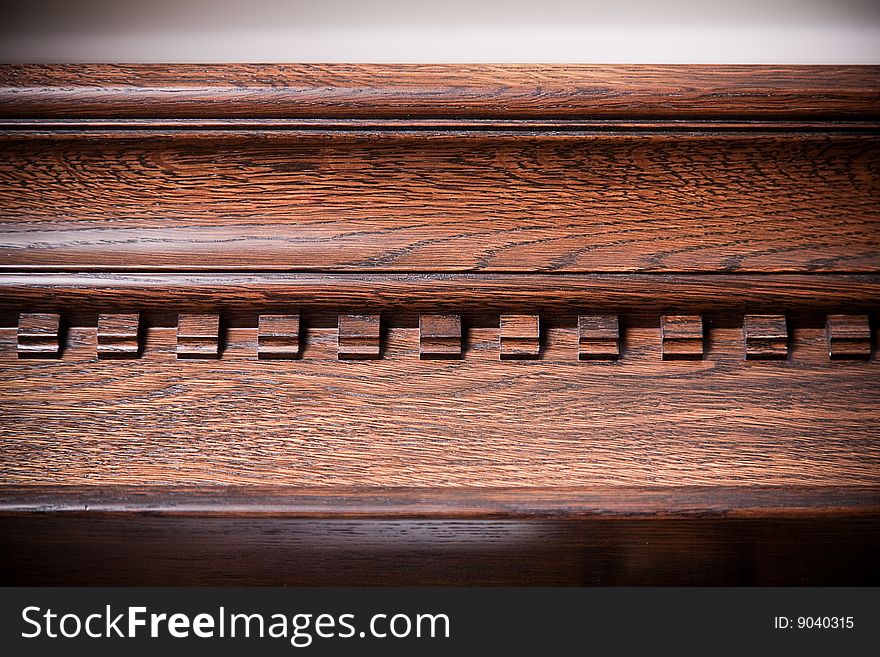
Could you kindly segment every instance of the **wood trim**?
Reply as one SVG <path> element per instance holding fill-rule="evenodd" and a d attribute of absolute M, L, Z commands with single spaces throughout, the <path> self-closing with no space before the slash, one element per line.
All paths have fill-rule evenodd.
<path fill-rule="evenodd" d="M 734 486 L 674 487 L 514 488 L 372 488 L 368 489 L 272 487 L 216 487 L 34 486 L 0 486 L 0 516 L 21 513 L 89 516 L 111 514 L 162 516 L 312 518 L 432 519 L 621 518 L 787 518 L 843 515 L 880 517 L 880 491 L 874 487 Z"/>
<path fill-rule="evenodd" d="M 0 582 L 8 584 L 859 584 L 880 582 L 875 556 L 880 543 L 877 317 L 880 295 L 880 66 L 230 65 L 0 65 L 0 393 L 4 397 L 0 444 Z"/>
<path fill-rule="evenodd" d="M 288 65 L 240 64 L 236 65 L 9 65 L 0 67 L 0 115 L 11 118 L 148 118 L 296 118 L 399 118 L 682 119 L 705 118 L 768 119 L 877 119 L 880 115 L 880 66 L 728 66 L 706 65 L 677 66 L 569 65 Z"/>
<path fill-rule="evenodd" d="M 873 312 L 880 304 L 880 275 L 844 275 L 600 274 L 565 275 L 557 274 L 348 274 L 306 273 L 116 273 L 110 274 L 28 273 L 0 274 L 0 307 L 77 310 L 206 309 L 249 310 L 296 307 L 329 310 L 342 308 L 384 311 L 474 310 L 503 311 L 542 309 L 570 312 L 589 308 L 604 311 L 651 312 L 667 309 L 725 312 L 772 310 L 823 312 L 861 309 Z"/>

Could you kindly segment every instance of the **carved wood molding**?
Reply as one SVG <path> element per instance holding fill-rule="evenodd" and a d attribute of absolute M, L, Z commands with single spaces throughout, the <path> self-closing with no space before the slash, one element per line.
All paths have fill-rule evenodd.
<path fill-rule="evenodd" d="M 221 543 L 211 518 L 238 519 L 234 544 L 258 557 L 268 546 L 251 542 L 246 523 L 261 521 L 290 545 L 320 552 L 326 532 L 298 534 L 304 516 L 283 505 L 317 504 L 314 518 L 405 522 L 435 494 L 467 519 L 455 541 L 492 541 L 491 519 L 543 535 L 540 557 L 514 541 L 487 582 L 516 582 L 523 559 L 542 564 L 544 576 L 525 583 L 663 582 L 664 558 L 651 551 L 664 536 L 707 583 L 743 582 L 731 564 L 748 552 L 754 582 L 880 582 L 880 573 L 866 565 L 879 546 L 876 497 L 880 486 L 880 391 L 876 350 L 880 278 L 880 67 L 203 65 L 0 66 L 0 484 L 0 525 L 21 539 L 1 555 L 6 581 L 47 582 L 24 556 L 61 541 L 91 559 L 85 546 L 111 543 L 118 517 L 90 516 L 78 527 L 67 520 L 94 485 L 96 509 L 130 494 L 148 496 L 151 505 L 124 502 L 124 516 L 154 537 L 168 526 L 149 509 L 173 509 L 176 492 L 194 504 L 173 543 L 202 530 Z M 570 545 L 569 566 L 583 549 L 611 561 L 621 558 L 620 540 L 638 546 L 654 571 L 554 569 L 551 545 Z M 783 515 L 796 524 L 797 549 L 770 548 L 737 523 L 738 552 L 715 549 L 733 540 L 724 499 L 770 533 Z M 843 570 L 789 568 L 769 578 L 766 567 L 832 553 L 843 526 L 852 538 L 837 559 Z M 189 581 L 213 581 L 201 554 L 184 555 Z M 583 506 L 587 488 L 590 510 L 567 525 L 531 525 Z M 680 500 L 713 500 L 697 531 Z M 252 495 L 204 505 L 227 485 L 249 485 Z M 320 575 L 286 563 L 287 583 L 320 583 Z M 458 556 L 422 581 L 457 582 Z M 743 501 L 755 487 L 780 493 L 778 508 L 764 492 L 756 508 Z M 378 564 L 389 548 L 368 538 L 362 547 Z M 122 561 L 105 571 L 106 581 L 126 582 Z M 319 502 L 314 486 L 339 503 Z M 388 581 L 378 570 L 363 583 Z"/>

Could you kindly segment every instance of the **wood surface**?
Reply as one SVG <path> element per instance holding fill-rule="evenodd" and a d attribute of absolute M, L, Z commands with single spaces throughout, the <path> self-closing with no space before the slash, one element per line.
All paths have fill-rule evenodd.
<path fill-rule="evenodd" d="M 258 356 L 262 359 L 272 359 L 295 358 L 299 355 L 299 344 L 300 318 L 298 314 L 288 315 L 271 315 L 263 314 L 258 317 Z"/>
<path fill-rule="evenodd" d="M 419 348 L 420 358 L 429 359 L 460 358 L 462 353 L 462 327 L 460 315 L 439 315 L 419 314 Z"/>
<path fill-rule="evenodd" d="M 880 67 L 277 65 L 0 65 L 0 583 L 10 584 L 880 584 L 880 367 L 876 353 L 880 283 Z"/>
<path fill-rule="evenodd" d="M 868 315 L 829 315 L 827 319 L 827 333 L 829 357 L 836 359 L 863 359 L 870 358 L 872 349 L 872 343 L 870 321 Z"/>
<path fill-rule="evenodd" d="M 620 352 L 620 324 L 618 315 L 580 315 L 578 319 L 578 334 L 579 358 L 583 360 L 598 359 L 606 359 L 615 360 L 619 358 Z"/>
<path fill-rule="evenodd" d="M 81 584 L 202 585 L 206 584 L 371 585 L 431 584 L 446 585 L 619 585 L 651 583 L 681 585 L 876 584 L 880 579 L 875 550 L 879 537 L 877 488 L 735 487 L 538 489 L 297 489 L 273 487 L 144 488 L 113 485 L 109 487 L 0 487 L 0 581 L 4 584 Z"/>
<path fill-rule="evenodd" d="M 281 117 L 536 118 L 781 118 L 877 118 L 880 113 L 880 66 L 755 66 L 481 65 L 224 64 L 82 65 L 17 65 L 0 67 L 0 114 L 10 118 L 78 117 L 245 118 Z"/>
<path fill-rule="evenodd" d="M 786 359 L 788 354 L 788 336 L 787 321 L 785 315 L 745 315 L 743 322 L 743 329 L 746 359 Z"/>
<path fill-rule="evenodd" d="M 98 316 L 96 333 L 97 353 L 98 358 L 134 358 L 140 354 L 140 315 L 136 313 L 130 314 L 102 314 Z"/>
<path fill-rule="evenodd" d="M 17 342 L 17 352 L 19 357 L 56 357 L 60 350 L 60 315 L 55 313 L 21 313 L 18 319 Z"/>
<path fill-rule="evenodd" d="M 124 138 L 108 127 L 100 137 L 23 139 L 19 130 L 0 139 L 0 269 L 12 270 L 237 270 L 387 271 L 790 273 L 809 272 L 880 273 L 880 141 L 876 135 L 834 132 L 717 135 L 711 130 L 692 133 L 553 134 L 493 136 L 477 130 L 467 134 L 376 134 L 315 136 L 259 131 L 195 140 L 186 130 L 158 137 L 149 131 Z"/>
<path fill-rule="evenodd" d="M 779 311 L 846 314 L 853 310 L 872 315 L 880 302 L 880 275 L 724 275 L 586 274 L 582 275 L 462 274 L 326 274 L 304 273 L 147 274 L 135 273 L 79 274 L 0 273 L 0 309 L 91 311 L 110 309 L 166 311 L 172 308 L 202 311 L 223 309 L 232 311 L 302 309 L 332 311 L 337 309 L 405 312 L 508 311 L 543 310 L 555 313 L 590 310 L 627 312 L 676 311 L 699 312 L 766 312 Z"/>
<path fill-rule="evenodd" d="M 540 359 L 499 361 L 499 327 L 468 327 L 461 360 L 420 360 L 419 328 L 385 328 L 380 359 L 337 361 L 337 329 L 308 327 L 299 360 L 274 362 L 257 359 L 257 327 L 228 327 L 221 360 L 176 361 L 174 327 L 149 327 L 142 359 L 107 362 L 95 359 L 94 327 L 71 327 L 62 359 L 18 361 L 14 352 L 14 329 L 1 329 L 0 394 L 3 398 L 2 480 L 14 484 L 282 484 L 294 486 L 467 486 L 808 485 L 880 485 L 880 394 L 878 361 L 835 361 L 828 358 L 825 328 L 792 325 L 792 349 L 788 361 L 746 361 L 741 326 L 709 327 L 702 361 L 663 361 L 659 326 L 623 316 L 621 356 L 617 361 L 580 361 L 577 326 L 547 327 Z"/>

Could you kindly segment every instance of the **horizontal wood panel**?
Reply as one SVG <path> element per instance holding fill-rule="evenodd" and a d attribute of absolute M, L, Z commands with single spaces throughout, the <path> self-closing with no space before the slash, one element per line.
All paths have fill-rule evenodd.
<path fill-rule="evenodd" d="M 874 312 L 880 304 L 880 278 L 876 275 L 671 275 L 642 274 L 524 275 L 502 274 L 96 274 L 9 274 L 0 274 L 0 309 L 40 312 L 65 310 L 98 311 L 182 310 L 235 311 L 310 309 L 336 311 L 496 311 L 546 310 L 553 313 L 599 311 L 642 312 L 652 311 L 739 312 Z"/>
<path fill-rule="evenodd" d="M 0 388 L 4 429 L 0 438 L 0 475 L 7 484 L 179 485 L 232 484 L 323 486 L 508 487 L 701 485 L 724 486 L 878 486 L 880 479 L 878 360 L 840 363 L 829 359 L 824 328 L 795 327 L 788 361 L 745 361 L 741 328 L 708 328 L 704 361 L 661 361 L 658 327 L 626 327 L 621 359 L 608 362 L 579 361 L 577 328 L 548 328 L 540 360 L 499 361 L 498 329 L 472 328 L 462 361 L 420 361 L 418 329 L 387 329 L 382 359 L 347 363 L 337 360 L 336 329 L 311 329 L 300 360 L 276 362 L 257 360 L 257 328 L 229 328 L 224 356 L 216 362 L 175 360 L 175 328 L 154 327 L 147 332 L 143 358 L 129 361 L 96 360 L 95 329 L 72 327 L 63 357 L 57 361 L 18 361 L 14 351 L 14 329 L 2 329 Z"/>
<path fill-rule="evenodd" d="M 211 139 L 180 137 L 1 141 L 0 146 L 0 267 L 79 270 L 158 269 L 417 271 L 702 272 L 880 272 L 880 176 L 880 139 L 864 135 L 736 136 L 631 134 L 501 138 L 406 136 L 326 138 L 255 134 Z"/>
<path fill-rule="evenodd" d="M 0 518 L 0 581 L 5 585 L 367 585 L 731 585 L 866 585 L 880 583 L 880 569 L 875 558 L 880 539 L 877 518 L 842 514 L 834 518 L 764 519 L 605 519 L 597 521 L 510 520 L 458 521 L 351 521 L 239 518 L 95 516 L 86 518 L 61 514 L 37 514 Z"/>
<path fill-rule="evenodd" d="M 201 487 L 67 486 L 0 486 L 0 516 L 27 514 L 61 514 L 79 517 L 117 515 L 133 518 L 139 515 L 159 516 L 228 517 L 415 519 L 521 519 L 632 518 L 641 517 L 658 519 L 723 517 L 730 518 L 815 518 L 838 515 L 857 516 L 880 516 L 880 491 L 871 487 L 819 487 L 737 486 L 545 488 L 361 488 L 357 489 L 248 486 Z"/>
<path fill-rule="evenodd" d="M 684 118 L 696 116 L 775 117 L 863 117 L 880 115 L 880 100 L 875 92 L 880 82 L 880 66 L 781 66 L 459 65 L 246 64 L 204 65 L 156 65 L 20 65 L 0 67 L 0 114 L 10 117 L 56 117 L 61 116 L 116 117 L 282 117 L 305 116 L 342 117 L 374 116 L 391 117 L 647 117 Z"/>

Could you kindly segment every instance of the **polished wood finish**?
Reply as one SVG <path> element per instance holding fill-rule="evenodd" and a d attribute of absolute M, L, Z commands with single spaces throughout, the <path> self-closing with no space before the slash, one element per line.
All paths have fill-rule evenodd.
<path fill-rule="evenodd" d="M 11 118 L 104 118 L 108 117 L 163 118 L 319 118 L 555 118 L 607 118 L 863 119 L 880 117 L 880 100 L 875 93 L 880 81 L 880 66 L 805 66 L 515 65 L 425 65 L 277 64 L 80 65 L 21 65 L 0 67 L 0 115 Z"/>
<path fill-rule="evenodd" d="M 218 358 L 220 354 L 220 317 L 216 314 L 194 314 L 188 313 L 178 315 L 177 340 L 176 354 L 178 359 Z"/>
<path fill-rule="evenodd" d="M 96 341 L 97 345 L 96 349 L 98 358 L 130 358 L 137 357 L 140 352 L 140 315 L 136 313 L 130 314 L 99 314 L 97 321 Z"/>
<path fill-rule="evenodd" d="M 19 358 L 32 357 L 58 357 L 60 348 L 59 340 L 60 326 L 60 315 L 53 313 L 21 313 L 18 318 L 17 343 L 17 353 Z"/>
<path fill-rule="evenodd" d="M 702 360 L 662 360 L 659 317 L 623 316 L 622 356 L 618 361 L 580 361 L 577 322 L 546 326 L 544 349 L 539 360 L 499 360 L 499 318 L 471 319 L 461 360 L 421 361 L 418 322 L 385 328 L 381 359 L 337 361 L 337 328 L 304 315 L 308 330 L 299 361 L 258 360 L 256 316 L 229 321 L 222 359 L 176 362 L 174 325 L 148 327 L 143 358 L 124 362 L 95 362 L 94 327 L 71 327 L 63 357 L 57 361 L 17 361 L 13 328 L 0 329 L 0 381 L 6 430 L 1 437 L 4 482 L 12 484 L 109 485 L 235 484 L 344 487 L 349 486 L 527 486 L 752 485 L 873 486 L 880 484 L 878 360 L 843 362 L 829 360 L 824 326 L 805 319 L 792 324 L 792 350 L 788 361 L 745 361 L 740 320 L 711 316 Z M 133 421 L 157 413 L 156 409 L 169 409 L 159 422 Z"/>
<path fill-rule="evenodd" d="M 682 585 L 877 584 L 880 574 L 872 548 L 880 539 L 878 491 L 868 488 L 722 487 L 712 485 L 698 488 L 481 489 L 308 489 L 238 487 L 176 488 L 50 488 L 39 486 L 0 489 L 0 581 L 4 584 L 142 584 L 401 585 L 415 582 L 438 585 L 601 585 L 653 583 Z"/>
<path fill-rule="evenodd" d="M 620 355 L 620 336 L 619 317 L 615 315 L 584 315 L 578 317 L 578 344 L 579 350 L 578 355 L 581 360 L 601 359 L 616 360 Z"/>
<path fill-rule="evenodd" d="M 880 297 L 880 67 L 212 65 L 0 66 L 0 579 L 1 583 L 160 584 L 860 584 L 880 582 L 880 437 L 877 332 Z"/>
<path fill-rule="evenodd" d="M 292 305 L 305 311 L 363 308 L 384 312 L 470 311 L 475 312 L 576 312 L 588 308 L 603 312 L 661 312 L 665 310 L 738 313 L 783 311 L 834 314 L 856 309 L 865 313 L 875 312 L 880 298 L 880 275 L 672 275 L 634 274 L 623 275 L 425 274 L 238 274 L 36 274 L 0 274 L 0 308 L 36 308 L 75 311 L 113 309 L 166 310 L 170 306 L 195 311 L 223 309 L 238 312 L 254 310 L 289 310 Z"/>
<path fill-rule="evenodd" d="M 788 352 L 788 333 L 786 317 L 782 315 L 745 315 L 743 325 L 743 331 L 745 354 L 746 359 L 760 359 L 764 360 L 783 359 L 787 358 Z"/>
<path fill-rule="evenodd" d="M 269 315 L 263 314 L 258 317 L 258 355 L 260 359 L 289 359 L 298 357 L 300 350 L 299 338 L 300 328 L 300 318 L 299 314 L 289 315 Z"/>
<path fill-rule="evenodd" d="M 316 135 L 252 129 L 199 137 L 183 129 L 167 134 L 147 130 L 129 135 L 107 127 L 101 134 L 21 131 L 0 133 L 0 148 L 8 168 L 0 193 L 0 268 L 7 270 L 102 271 L 266 271 L 434 272 L 697 273 L 880 273 L 880 183 L 870 172 L 880 167 L 880 140 L 876 135 L 834 131 L 787 134 L 719 133 L 712 129 L 683 132 L 556 133 L 494 135 L 481 130 L 396 135 L 380 132 Z"/>
<path fill-rule="evenodd" d="M 872 349 L 872 337 L 869 317 L 865 315 L 829 315 L 826 324 L 829 357 L 833 359 L 866 359 L 871 357 Z"/>
<path fill-rule="evenodd" d="M 462 354 L 462 328 L 460 315 L 432 315 L 420 314 L 419 319 L 419 353 L 421 359 L 437 359 L 460 358 Z"/>
<path fill-rule="evenodd" d="M 662 359 L 666 360 L 681 359 L 698 360 L 703 358 L 704 350 L 704 328 L 702 316 L 698 315 L 661 316 Z"/>

